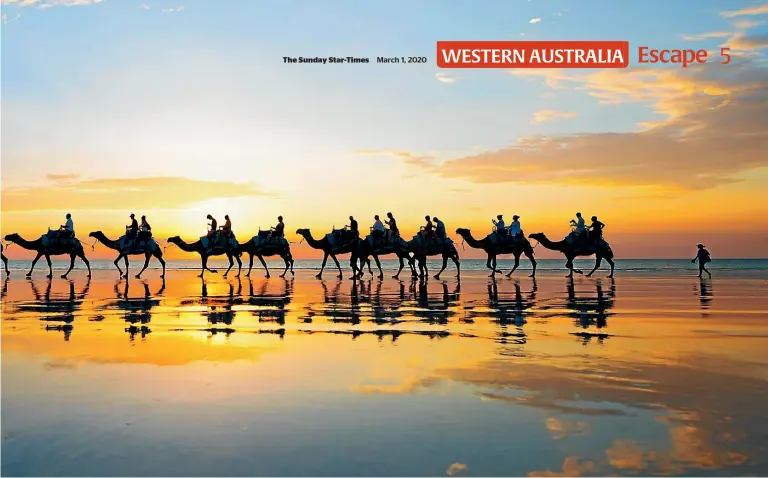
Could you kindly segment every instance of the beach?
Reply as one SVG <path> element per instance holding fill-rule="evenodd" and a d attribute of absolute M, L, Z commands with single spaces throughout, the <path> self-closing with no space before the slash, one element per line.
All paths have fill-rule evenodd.
<path fill-rule="evenodd" d="M 96 264 L 89 280 L 80 263 L 65 281 L 57 264 L 53 281 L 46 279 L 44 264 L 29 281 L 22 276 L 29 263 L 13 263 L 12 276 L 2 282 L 2 475 L 28 476 L 416 476 L 763 475 L 768 473 L 768 416 L 768 284 L 765 261 L 715 261 L 712 279 L 699 279 L 691 261 L 618 261 L 615 279 L 602 268 L 591 279 L 580 275 L 567 279 L 562 261 L 543 261 L 535 280 L 526 261 L 513 276 L 489 278 L 483 261 L 465 261 L 460 281 L 450 264 L 439 280 L 412 281 L 406 270 L 398 282 L 392 262 L 383 262 L 384 280 L 366 275 L 362 281 L 336 278 L 333 266 L 318 281 L 315 261 L 280 279 L 280 265 L 270 261 L 271 279 L 256 265 L 250 278 L 209 274 L 201 281 L 194 263 L 169 268 L 164 281 L 156 268 L 147 270 L 142 279 L 120 280 L 111 263 Z M 577 263 L 588 271 L 591 260 Z"/>

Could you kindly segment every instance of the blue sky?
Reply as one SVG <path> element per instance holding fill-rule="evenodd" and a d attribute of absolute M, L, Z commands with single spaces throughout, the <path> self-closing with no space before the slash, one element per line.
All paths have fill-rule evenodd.
<path fill-rule="evenodd" d="M 508 190 L 549 198 L 527 206 L 526 214 L 554 217 L 561 207 L 551 198 L 562 191 L 594 208 L 620 197 L 655 197 L 632 204 L 638 214 L 651 214 L 646 204 L 676 194 L 686 204 L 710 200 L 733 179 L 719 157 L 699 162 L 702 149 L 681 151 L 647 166 L 659 174 L 637 174 L 638 181 L 618 170 L 596 177 L 602 186 L 596 189 L 591 178 L 574 179 L 553 151 L 524 161 L 494 158 L 493 151 L 517 153 L 516 141 L 587 134 L 609 143 L 585 146 L 584 168 L 607 169 L 625 154 L 609 149 L 615 137 L 636 144 L 645 123 L 683 129 L 716 103 L 732 105 L 744 86 L 739 79 L 763 75 L 767 10 L 726 17 L 722 13 L 764 6 L 766 1 L 724 0 L 618 2 L 605 0 L 409 1 L 266 1 L 2 0 L 2 180 L 4 188 L 57 187 L 55 176 L 97 180 L 116 178 L 180 177 L 196 181 L 250 182 L 272 195 L 242 200 L 244 212 L 254 200 L 269 218 L 285 210 L 300 214 L 309 202 L 329 215 L 346 217 L 345 197 L 361 197 L 360 214 L 369 215 L 371 191 L 388 191 L 394 207 L 408 208 L 415 196 L 428 207 L 467 207 L 465 214 L 493 214 L 487 201 Z M 675 66 L 619 71 L 568 71 L 563 78 L 544 75 L 522 77 L 505 70 L 440 70 L 435 63 L 436 40 L 629 40 L 633 64 L 640 45 L 662 48 L 704 48 L 711 51 L 730 41 L 741 41 L 743 58 L 729 67 L 682 70 Z M 421 65 L 284 65 L 282 56 L 332 56 L 428 56 L 429 62 Z M 751 158 L 752 150 L 736 156 L 733 172 L 744 185 L 733 194 L 765 186 L 764 160 Z M 185 214 L 167 205 L 168 214 L 189 218 L 232 198 L 217 195 L 201 198 L 202 206 L 184 206 Z M 684 40 L 683 35 L 720 34 L 698 41 Z M 4 223 L 22 220 L 4 206 Z M 710 124 L 737 124 L 724 113 Z M 555 114 L 549 121 L 534 121 L 537 111 Z M 439 82 L 436 73 L 446 73 L 454 82 Z M 590 156 L 610 152 L 590 166 Z M 644 168 L 639 154 L 630 168 Z M 52 206 L 41 206 L 35 214 L 46 215 Z M 655 130 L 668 141 L 669 133 L 661 126 Z M 713 83 L 713 76 L 725 77 L 723 85 Z M 619 221 L 623 207 L 612 206 Z M 415 166 L 410 157 L 428 158 Z M 361 158 L 360 151 L 381 151 Z M 701 176 L 692 182 L 690 167 Z M 738 111 L 752 119 L 753 110 Z M 423 192 L 438 191 L 439 199 Z"/>

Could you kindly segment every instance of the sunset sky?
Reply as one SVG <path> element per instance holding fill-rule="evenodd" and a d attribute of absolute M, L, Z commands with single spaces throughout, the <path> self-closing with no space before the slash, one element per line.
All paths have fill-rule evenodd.
<path fill-rule="evenodd" d="M 316 237 L 345 224 L 352 213 L 366 232 L 375 215 L 393 212 L 407 237 L 416 231 L 426 214 L 440 216 L 452 236 L 457 227 L 470 227 L 477 238 L 489 233 L 496 214 L 520 214 L 525 233 L 540 232 L 562 239 L 575 212 L 600 216 L 618 258 L 693 257 L 696 242 L 704 242 L 715 257 L 768 257 L 768 7 L 764 1 L 637 2 L 532 0 L 459 2 L 430 1 L 266 1 L 2 0 L 2 232 L 35 237 L 63 223 L 65 213 L 72 212 L 79 238 L 98 228 L 117 237 L 132 213 L 147 215 L 157 238 L 179 235 L 190 241 L 205 233 L 208 212 L 221 221 L 228 212 L 241 242 L 284 215 L 290 240 L 298 227 L 310 227 Z M 631 65 L 625 70 L 440 70 L 435 63 L 436 40 L 629 40 Z M 637 65 L 637 47 L 708 49 L 714 58 L 703 67 Z M 368 65 L 283 64 L 282 56 L 370 56 Z M 375 64 L 375 56 L 427 56 L 430 62 L 419 65 Z M 732 63 L 721 66 L 716 56 L 721 46 L 731 47 Z M 294 245 L 297 257 L 317 256 L 305 246 Z M 115 256 L 101 247 L 93 257 Z M 171 247 L 170 257 L 191 257 Z"/>

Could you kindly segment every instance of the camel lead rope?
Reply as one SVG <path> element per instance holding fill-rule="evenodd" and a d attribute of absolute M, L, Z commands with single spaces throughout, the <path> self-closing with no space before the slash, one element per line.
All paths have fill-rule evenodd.
<path fill-rule="evenodd" d="M 95 251 L 95 246 L 98 242 L 98 239 L 95 239 L 93 244 L 91 245 L 92 249 L 92 251 L 96 252 Z"/>

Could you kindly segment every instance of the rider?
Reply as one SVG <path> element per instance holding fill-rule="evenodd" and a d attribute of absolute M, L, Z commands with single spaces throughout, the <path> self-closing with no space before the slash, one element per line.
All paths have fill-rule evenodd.
<path fill-rule="evenodd" d="M 575 229 L 572 234 L 576 237 L 581 236 L 585 231 L 585 222 L 580 212 L 576 212 L 576 216 L 578 220 L 571 220 L 570 223 Z"/>
<path fill-rule="evenodd" d="M 284 228 L 285 226 L 283 222 L 283 218 L 282 216 L 278 216 L 278 223 L 275 227 L 271 228 L 271 231 L 270 238 L 283 238 L 284 236 Z"/>
<path fill-rule="evenodd" d="M 217 230 L 217 222 L 215 218 L 213 218 L 211 214 L 207 214 L 207 219 L 211 220 L 210 226 L 210 230 L 208 231 L 207 236 L 209 240 L 209 249 L 213 249 L 215 241 Z"/>
<path fill-rule="evenodd" d="M 141 222 L 138 237 L 139 241 L 147 241 L 151 236 L 151 226 L 147 221 L 145 215 L 141 215 Z"/>
<path fill-rule="evenodd" d="M 378 215 L 374 216 L 375 221 L 372 227 L 373 231 L 374 243 L 382 241 L 386 233 L 386 229 L 380 219 Z"/>
<path fill-rule="evenodd" d="M 353 242 L 359 238 L 359 234 L 358 223 L 354 218 L 354 217 L 350 215 L 349 217 L 350 223 L 349 225 L 345 225 L 343 229 L 348 229 L 353 233 L 353 237 L 351 241 L 349 242 Z"/>
<path fill-rule="evenodd" d="M 513 215 L 513 220 L 509 227 L 509 233 L 515 240 L 523 235 L 521 225 L 519 221 L 520 215 Z"/>
<path fill-rule="evenodd" d="M 605 226 L 606 225 L 598 220 L 597 216 L 591 216 L 591 224 L 589 227 L 590 231 L 589 236 L 596 244 L 602 237 L 602 232 Z"/>
<path fill-rule="evenodd" d="M 432 223 L 429 215 L 425 216 L 426 223 L 423 227 L 421 232 L 422 238 L 426 241 L 430 238 L 434 237 L 434 227 Z"/>
<path fill-rule="evenodd" d="M 495 231 L 496 235 L 501 236 L 506 235 L 507 231 L 506 232 L 505 224 L 503 219 L 503 215 L 499 214 L 498 216 L 497 214 L 497 220 L 492 220 L 493 224 L 494 224 L 496 229 Z"/>
<path fill-rule="evenodd" d="M 399 237 L 399 230 L 397 226 L 396 221 L 391 212 L 387 212 L 387 216 L 389 220 L 384 222 L 388 225 L 390 230 L 395 237 Z"/>
<path fill-rule="evenodd" d="M 63 238 L 68 237 L 75 237 L 73 222 L 70 213 L 66 213 L 66 221 L 65 225 L 61 225 L 59 231 L 59 236 Z"/>
<path fill-rule="evenodd" d="M 435 224 L 435 233 L 436 237 L 440 239 L 444 239 L 447 237 L 444 223 L 437 218 L 438 217 L 433 217 L 433 220 Z"/>
<path fill-rule="evenodd" d="M 221 228 L 221 233 L 225 240 L 225 246 L 228 250 L 230 246 L 230 239 L 232 236 L 232 226 L 231 221 L 228 215 L 225 215 L 225 224 Z"/>

